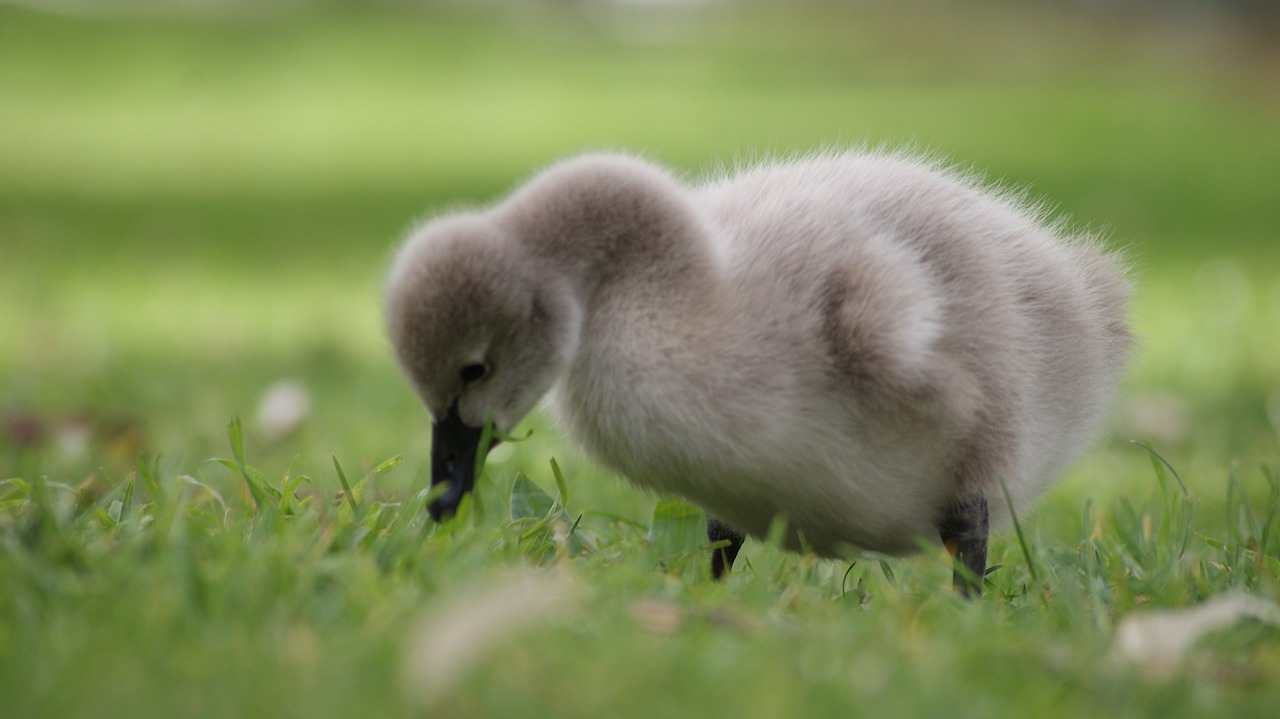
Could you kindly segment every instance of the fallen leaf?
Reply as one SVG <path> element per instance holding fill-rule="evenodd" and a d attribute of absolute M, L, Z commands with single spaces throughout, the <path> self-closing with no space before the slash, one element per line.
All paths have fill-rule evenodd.
<path fill-rule="evenodd" d="M 309 392 L 299 383 L 292 380 L 281 380 L 268 387 L 264 392 L 260 400 L 257 413 L 257 423 L 263 434 L 270 440 L 279 440 L 295 432 L 310 413 L 311 404 Z"/>
<path fill-rule="evenodd" d="M 641 629 L 652 633 L 666 635 L 674 634 L 680 630 L 685 622 L 679 605 L 673 602 L 654 599 L 642 599 L 632 603 L 630 607 L 630 613 L 633 620 Z"/>
<path fill-rule="evenodd" d="M 1211 599 L 1198 606 L 1180 610 L 1154 610 L 1134 612 L 1123 618 L 1117 626 L 1111 652 L 1114 660 L 1140 666 L 1151 675 L 1159 678 L 1171 676 L 1185 661 L 1190 651 L 1203 636 L 1229 627 L 1243 620 L 1253 620 L 1280 626 L 1280 606 L 1272 601 L 1240 592 L 1231 592 Z"/>
<path fill-rule="evenodd" d="M 481 664 L 485 658 L 526 633 L 553 621 L 571 616 L 576 605 L 574 589 L 567 580 L 553 574 L 520 573 L 480 582 L 443 598 L 424 614 L 409 635 L 402 670 L 403 687 L 410 698 L 424 708 L 436 705 L 450 695 L 467 675 Z"/>

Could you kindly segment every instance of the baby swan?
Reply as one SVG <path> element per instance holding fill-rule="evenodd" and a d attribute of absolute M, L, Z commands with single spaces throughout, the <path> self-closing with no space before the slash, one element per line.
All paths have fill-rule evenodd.
<path fill-rule="evenodd" d="M 981 591 L 989 526 L 1008 519 L 1001 481 L 1019 508 L 1041 493 L 1089 439 L 1109 403 L 1128 354 L 1127 283 L 1117 262 L 1086 238 L 1069 238 L 1014 200 L 924 162 L 883 153 L 844 153 L 762 165 L 708 184 L 690 185 L 646 161 L 620 155 L 586 155 L 551 166 L 492 208 L 434 219 L 412 233 L 393 263 L 386 296 L 387 328 L 399 362 L 434 418 L 431 482 L 450 486 L 428 509 L 436 519 L 451 515 L 473 484 L 474 464 L 486 421 L 507 432 L 546 394 L 562 426 L 592 457 L 640 486 L 684 496 L 709 511 L 708 538 L 730 542 L 712 561 L 716 577 L 729 569 L 745 535 L 764 536 L 775 518 L 784 518 L 790 546 L 832 556 L 851 546 L 893 554 L 914 551 L 922 538 L 943 542 L 957 559 L 956 586 Z"/>

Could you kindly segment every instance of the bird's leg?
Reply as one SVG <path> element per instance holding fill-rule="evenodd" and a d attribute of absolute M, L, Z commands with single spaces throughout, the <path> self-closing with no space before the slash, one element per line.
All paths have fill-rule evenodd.
<path fill-rule="evenodd" d="M 948 508 L 938 526 L 938 530 L 943 543 L 954 560 L 953 586 L 965 596 L 981 595 L 986 567 L 986 560 L 989 528 L 987 502 L 981 494 L 971 494 L 957 501 Z"/>
<path fill-rule="evenodd" d="M 725 539 L 729 542 L 728 546 L 714 548 L 711 559 L 711 569 L 714 579 L 721 579 L 731 569 L 744 541 L 744 535 L 714 517 L 707 517 L 707 534 L 709 542 L 713 544 Z"/>

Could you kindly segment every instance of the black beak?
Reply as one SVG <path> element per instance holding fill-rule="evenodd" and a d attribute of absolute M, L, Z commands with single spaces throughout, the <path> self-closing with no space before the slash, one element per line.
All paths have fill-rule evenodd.
<path fill-rule="evenodd" d="M 433 425 L 431 487 L 446 482 L 449 488 L 429 503 L 427 508 L 432 519 L 438 522 L 454 515 L 463 497 L 473 489 L 478 449 L 484 429 L 466 426 L 459 416 L 456 403 L 446 415 Z"/>

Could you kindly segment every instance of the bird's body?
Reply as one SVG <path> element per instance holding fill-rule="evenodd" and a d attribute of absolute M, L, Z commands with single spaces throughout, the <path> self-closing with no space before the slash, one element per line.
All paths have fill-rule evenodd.
<path fill-rule="evenodd" d="M 545 393 L 567 432 L 597 460 L 641 486 L 685 496 L 736 530 L 761 537 L 776 517 L 784 518 L 792 544 L 830 555 L 852 546 L 899 554 L 945 534 L 948 518 L 976 497 L 999 498 L 1002 480 L 1019 507 L 1042 492 L 1089 438 L 1105 410 L 1128 355 L 1127 284 L 1115 261 L 1087 240 L 1066 238 L 1017 201 L 926 163 L 880 153 L 847 153 L 762 165 L 705 185 L 690 186 L 640 159 L 594 154 L 554 165 L 490 210 L 430 222 L 407 242 L 394 267 L 388 295 L 389 331 L 402 363 L 437 420 L 448 415 L 473 428 L 490 417 L 507 430 Z M 482 365 L 483 380 L 458 381 L 459 368 Z M 1003 501 L 992 501 L 993 520 L 1007 514 Z"/>

